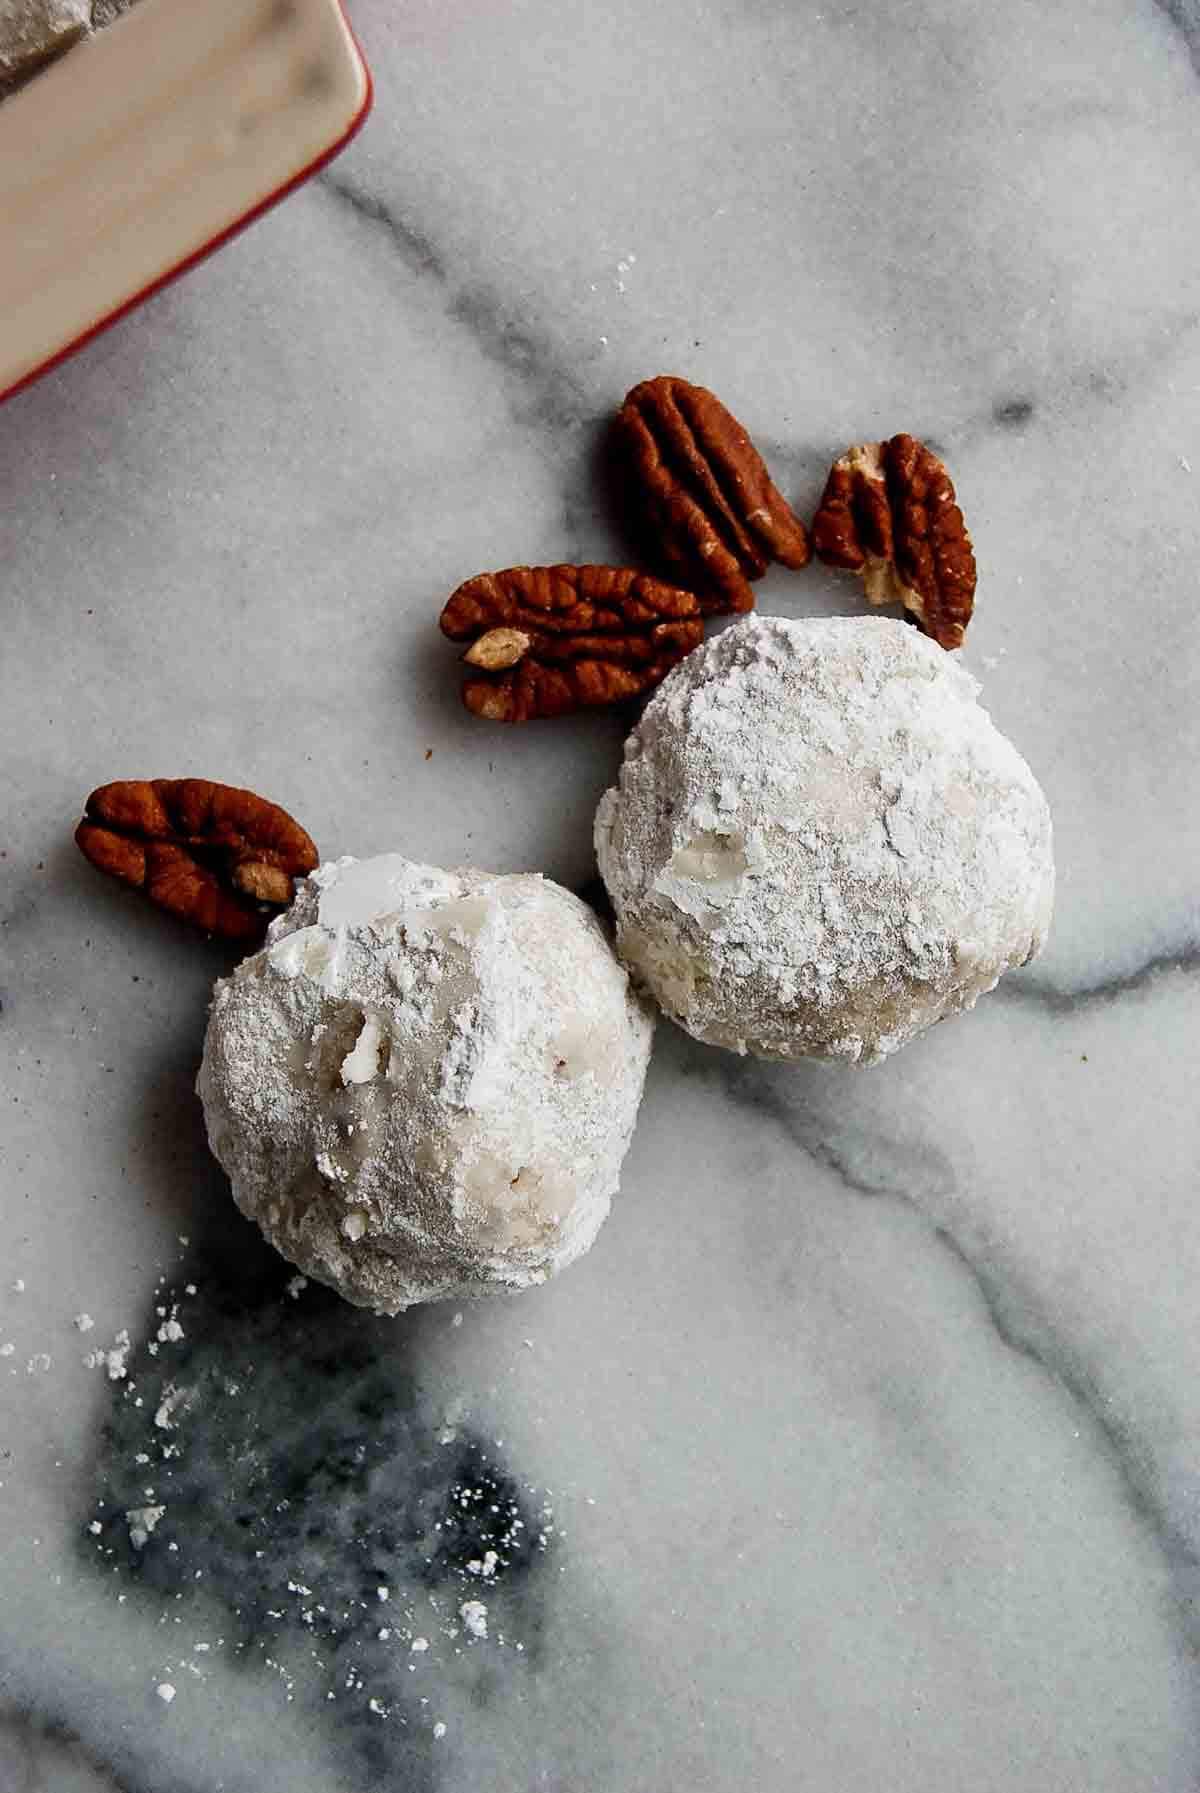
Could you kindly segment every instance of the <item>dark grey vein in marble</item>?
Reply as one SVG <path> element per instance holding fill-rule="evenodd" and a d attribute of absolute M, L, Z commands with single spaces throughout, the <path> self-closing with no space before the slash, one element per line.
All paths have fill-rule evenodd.
<path fill-rule="evenodd" d="M 1200 0 L 1154 0 L 1154 3 L 1181 35 L 1186 45 L 1195 68 L 1200 74 Z"/>
<path fill-rule="evenodd" d="M 438 290 L 445 315 L 470 338 L 478 352 L 501 373 L 510 420 L 521 432 L 533 432 L 533 446 L 560 469 L 562 544 L 552 558 L 564 560 L 590 558 L 597 533 L 603 532 L 603 477 L 599 452 L 609 413 L 558 339 L 525 316 L 497 282 L 460 270 L 457 274 L 430 234 L 340 166 L 317 177 L 316 186 L 362 224 L 381 234 L 407 271 Z"/>
<path fill-rule="evenodd" d="M 594 421 L 596 406 L 550 335 L 519 315 L 512 301 L 490 280 L 456 275 L 430 236 L 347 173 L 328 170 L 317 179 L 321 189 L 365 223 L 382 230 L 410 272 L 431 279 L 444 289 L 446 314 L 467 332 L 485 358 L 522 382 L 515 420 L 521 423 L 553 424 L 572 429 Z"/>
<path fill-rule="evenodd" d="M 716 1077 L 725 1092 L 736 1105 L 754 1110 L 777 1126 L 793 1145 L 833 1172 L 848 1190 L 867 1197 L 895 1195 L 897 1180 L 908 1188 L 920 1189 L 927 1198 L 947 1196 L 954 1189 L 954 1172 L 949 1158 L 935 1145 L 899 1152 L 892 1146 L 884 1163 L 881 1153 L 865 1150 L 853 1156 L 844 1141 L 830 1134 L 827 1117 L 811 1108 L 797 1089 L 787 1087 L 788 1073 L 758 1061 L 714 1054 L 712 1063 L 706 1059 L 702 1070 Z"/>
<path fill-rule="evenodd" d="M 795 1087 L 796 1069 L 740 1060 L 728 1062 L 724 1054 L 706 1053 L 690 1043 L 685 1048 L 684 1074 L 713 1076 L 732 1102 L 774 1122 L 788 1139 L 822 1167 L 832 1170 L 846 1189 L 856 1195 L 902 1203 L 925 1220 L 940 1248 L 951 1256 L 975 1288 L 987 1318 L 1001 1344 L 1029 1362 L 1063 1392 L 1094 1433 L 1119 1482 L 1130 1513 L 1166 1559 L 1180 1626 L 1194 1649 L 1200 1650 L 1200 1615 L 1195 1602 L 1200 1583 L 1200 1555 L 1172 1519 L 1149 1451 L 1117 1416 L 1091 1371 L 1056 1331 L 1027 1290 L 1007 1287 L 1000 1269 L 980 1262 L 964 1240 L 930 1212 L 929 1202 L 954 1193 L 955 1177 L 951 1161 L 933 1146 L 890 1153 L 884 1162 L 877 1145 L 862 1152 L 862 1163 L 874 1167 L 865 1175 L 843 1141 L 831 1136 L 827 1119 L 813 1113 Z M 1109 1000 L 1126 987 L 1137 987 L 1136 980 L 1115 980 L 1112 989 L 1101 988 L 1082 1000 Z M 1147 982 L 1159 968 L 1156 961 L 1138 976 Z"/>
<path fill-rule="evenodd" d="M 1200 323 L 1200 314 L 1191 309 L 1160 316 L 1122 349 L 1115 347 L 1111 359 L 1102 364 L 1084 360 L 1066 366 L 1062 373 L 1041 383 L 1036 392 L 1022 391 L 1016 374 L 1017 390 L 996 394 L 987 407 L 944 419 L 942 436 L 921 427 L 919 418 L 909 425 L 937 452 L 955 458 L 966 446 L 999 433 L 1019 435 L 1039 425 L 1043 419 L 1075 420 L 1101 406 L 1108 407 L 1145 391 L 1159 374 L 1183 354 Z M 1200 0 L 1189 1 L 1200 8 Z"/>
<path fill-rule="evenodd" d="M 997 400 L 992 409 L 992 417 L 995 423 L 1004 429 L 1018 432 L 1027 428 L 1037 411 L 1034 401 L 1026 397 L 1014 397 L 1004 400 Z"/>
<path fill-rule="evenodd" d="M 1129 1506 L 1152 1530 L 1158 1542 L 1172 1554 L 1181 1554 L 1195 1568 L 1200 1561 L 1178 1534 L 1152 1488 L 1150 1467 L 1136 1438 L 1113 1417 L 1105 1397 L 1083 1366 L 1061 1350 L 1057 1340 L 1052 1350 L 1033 1341 L 1031 1324 L 1032 1312 L 1027 1294 L 1022 1295 L 1019 1315 L 995 1273 L 977 1263 L 947 1226 L 934 1224 L 933 1236 L 967 1275 L 977 1291 L 986 1316 L 1001 1342 L 1063 1388 L 1085 1415 L 1106 1445 L 1106 1455 L 1118 1475 Z M 1048 1323 L 1042 1321 L 1041 1330 L 1049 1332 Z"/>
<path fill-rule="evenodd" d="M 69 1725 L 19 1708 L 0 1712 L 0 1793 L 58 1793 L 59 1784 L 75 1786 L 82 1774 L 87 1774 L 89 1785 L 108 1793 L 140 1793 L 133 1783 L 108 1762 L 100 1758 Z M 188 1793 L 182 1782 L 176 1784 L 175 1793 Z"/>
<path fill-rule="evenodd" d="M 326 169 L 316 177 L 316 185 L 346 206 L 363 221 L 386 232 L 393 248 L 404 264 L 413 274 L 444 283 L 447 278 L 446 266 L 437 248 L 428 237 L 407 220 L 401 217 L 379 196 L 370 192 L 338 167 Z"/>
<path fill-rule="evenodd" d="M 1200 972 L 1200 945 L 1189 945 L 1181 950 L 1155 955 L 1131 972 L 1068 988 L 1044 980 L 1037 975 L 1016 974 L 1003 979 L 989 1000 L 1002 1000 L 1024 1006 L 1036 1006 L 1053 1015 L 1072 1014 L 1114 1002 L 1126 996 L 1142 994 L 1173 973 L 1190 978 Z"/>
<path fill-rule="evenodd" d="M 94 1499 L 79 1520 L 80 1553 L 86 1567 L 147 1612 L 221 1609 L 225 1667 L 277 1662 L 281 1671 L 318 1676 L 317 1715 L 342 1760 L 347 1786 L 398 1785 L 417 1793 L 438 1784 L 437 1694 L 446 1681 L 476 1708 L 512 1695 L 541 1659 L 552 1540 L 533 1493 L 466 1419 L 448 1426 L 406 1369 L 406 1339 L 425 1317 L 380 1321 L 314 1284 L 288 1297 L 288 1267 L 243 1223 L 230 1219 L 202 1251 L 197 1248 L 175 1288 L 159 1290 L 129 1358 L 127 1380 L 114 1383 L 94 1469 Z M 489 1606 L 489 1637 L 472 1642 L 462 1631 L 459 1605 L 478 1596 Z M 140 1543 L 131 1533 L 130 1511 L 161 1504 L 166 1510 Z M 176 1302 L 184 1335 L 179 1341 L 155 1336 Z M 407 1643 L 413 1632 L 427 1636 L 428 1650 L 413 1658 Z M 486 1581 L 478 1565 L 493 1551 Z"/>

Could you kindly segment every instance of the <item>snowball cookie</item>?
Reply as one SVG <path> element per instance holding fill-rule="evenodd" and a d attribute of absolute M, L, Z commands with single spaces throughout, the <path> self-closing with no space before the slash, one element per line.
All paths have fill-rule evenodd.
<path fill-rule="evenodd" d="M 667 1012 L 698 1039 L 766 1057 L 877 1061 L 944 1016 L 973 1005 L 1008 968 L 1028 962 L 1044 943 L 1051 915 L 1054 879 L 1048 806 L 1029 768 L 976 702 L 977 682 L 913 626 L 887 619 L 788 620 L 751 616 L 710 641 L 670 672 L 627 743 L 619 783 L 602 798 L 596 821 L 597 857 L 618 917 L 618 951 Z"/>
<path fill-rule="evenodd" d="M 389 855 L 324 865 L 300 885 L 291 909 L 271 925 L 266 946 L 216 985 L 198 1083 L 212 1149 L 231 1179 L 235 1201 L 285 1257 L 353 1302 L 388 1314 L 437 1297 L 478 1295 L 540 1283 L 589 1249 L 606 1215 L 639 1106 L 654 1024 L 589 908 L 541 876 L 441 870 Z"/>

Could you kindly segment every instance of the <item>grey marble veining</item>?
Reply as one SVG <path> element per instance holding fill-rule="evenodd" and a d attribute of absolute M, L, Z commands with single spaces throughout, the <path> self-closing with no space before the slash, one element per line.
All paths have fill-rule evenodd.
<path fill-rule="evenodd" d="M 0 739 L 7 800 L 0 872 L 0 1343 L 0 1661 L 0 1793 L 339 1793 L 362 1789 L 708 1789 L 1182 1793 L 1200 1783 L 1196 1664 L 1200 1473 L 1197 965 L 1200 961 L 1200 718 L 1194 569 L 1200 544 L 1200 236 L 1185 200 L 1199 174 L 1197 12 L 1190 0 L 878 6 L 863 0 L 617 0 L 613 6 L 357 1 L 353 15 L 377 82 L 376 112 L 347 154 L 237 241 L 0 412 Z M 232 962 L 97 880 L 69 842 L 82 796 L 105 778 L 198 771 L 260 788 L 296 812 L 329 855 L 399 849 L 436 862 L 541 869 L 577 889 L 594 879 L 590 817 L 621 751 L 618 717 L 491 731 L 460 711 L 455 657 L 432 626 L 447 591 L 483 567 L 630 552 L 607 478 L 605 421 L 635 379 L 669 369 L 711 384 L 748 424 L 788 497 L 811 514 L 831 457 L 854 439 L 906 427 L 939 444 L 953 471 L 983 572 L 965 659 L 1050 795 L 1061 887 L 1049 951 L 966 1016 L 864 1074 L 738 1061 L 662 1026 L 621 1196 L 592 1253 L 556 1283 L 518 1299 L 374 1320 L 291 1278 L 233 1211 L 191 1092 L 209 987 Z M 761 581 L 760 607 L 795 615 L 852 611 L 854 582 L 814 568 Z M 129 1331 L 125 1377 L 83 1364 Z M 471 1634 L 460 1608 L 478 1592 L 489 1635 Z M 127 1515 L 164 1507 L 140 1544 Z"/>

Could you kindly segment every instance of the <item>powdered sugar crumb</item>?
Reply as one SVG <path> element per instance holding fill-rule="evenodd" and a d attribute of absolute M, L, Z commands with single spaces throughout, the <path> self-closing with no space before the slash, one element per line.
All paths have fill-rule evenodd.
<path fill-rule="evenodd" d="M 146 1506 L 128 1510 L 125 1515 L 129 1532 L 130 1543 L 136 1551 L 144 1547 L 166 1510 L 165 1504 Z"/>
<path fill-rule="evenodd" d="M 132 1347 L 128 1329 L 122 1329 L 115 1336 L 113 1347 L 106 1349 L 96 1349 L 86 1355 L 82 1360 L 86 1368 L 104 1368 L 110 1381 L 126 1379 L 128 1371 L 128 1357 Z"/>
<path fill-rule="evenodd" d="M 173 1415 L 176 1409 L 184 1399 L 186 1391 L 169 1384 L 166 1389 L 154 1415 L 154 1426 L 160 1430 L 172 1430 L 174 1425 Z"/>

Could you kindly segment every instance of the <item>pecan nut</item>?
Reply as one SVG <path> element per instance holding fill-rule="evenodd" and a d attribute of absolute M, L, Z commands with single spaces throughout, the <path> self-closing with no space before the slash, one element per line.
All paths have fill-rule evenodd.
<path fill-rule="evenodd" d="M 702 640 L 703 622 L 698 597 L 630 568 L 563 565 L 548 567 L 515 567 L 474 577 L 459 586 L 444 605 L 439 626 L 450 640 L 470 643 L 463 661 L 483 676 L 465 678 L 462 694 L 466 708 L 484 719 L 511 722 L 550 718 L 586 708 L 624 702 L 646 692 Z"/>
<path fill-rule="evenodd" d="M 295 878 L 316 869 L 319 857 L 313 841 L 285 810 L 249 791 L 201 778 L 116 781 L 92 791 L 74 838 L 93 866 L 143 891 L 154 904 L 206 931 L 236 940 L 252 940 L 262 935 L 270 916 L 261 905 L 285 906 L 293 899 Z"/>
<path fill-rule="evenodd" d="M 833 464 L 812 530 L 813 548 L 822 562 L 861 573 L 867 598 L 873 605 L 900 601 L 916 618 L 924 632 L 949 651 L 960 647 L 973 610 L 977 574 L 973 550 L 946 466 L 930 449 L 910 435 L 899 434 L 886 441 L 854 446 Z"/>
<path fill-rule="evenodd" d="M 704 613 L 747 612 L 755 606 L 749 581 L 761 577 L 773 560 L 795 569 L 806 565 L 810 551 L 805 528 L 781 496 L 744 428 L 710 391 L 673 376 L 660 376 L 633 387 L 616 417 L 617 442 L 628 468 L 635 497 L 641 501 L 666 562 L 699 591 Z"/>

